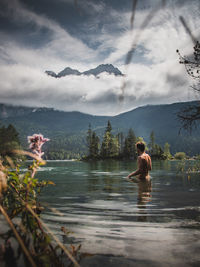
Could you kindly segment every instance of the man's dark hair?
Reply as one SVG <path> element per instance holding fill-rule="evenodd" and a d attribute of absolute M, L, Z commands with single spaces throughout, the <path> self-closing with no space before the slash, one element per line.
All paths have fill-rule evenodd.
<path fill-rule="evenodd" d="M 145 144 L 142 142 L 137 142 L 136 145 L 137 149 L 138 149 L 142 152 L 146 151 L 145 150 Z"/>

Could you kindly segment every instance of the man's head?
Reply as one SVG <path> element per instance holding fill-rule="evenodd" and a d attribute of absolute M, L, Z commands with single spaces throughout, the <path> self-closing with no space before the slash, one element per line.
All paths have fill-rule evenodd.
<path fill-rule="evenodd" d="M 136 146 L 138 153 L 143 153 L 145 150 L 145 144 L 142 142 L 138 142 L 137 141 Z"/>

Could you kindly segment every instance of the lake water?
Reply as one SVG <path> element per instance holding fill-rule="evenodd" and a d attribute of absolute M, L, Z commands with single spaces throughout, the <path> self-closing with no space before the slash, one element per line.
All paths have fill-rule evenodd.
<path fill-rule="evenodd" d="M 109 161 L 92 163 L 67 161 L 52 161 L 38 171 L 38 177 L 47 178 L 55 182 L 56 186 L 48 186 L 42 193 L 41 200 L 57 210 L 49 210 L 45 211 L 43 218 L 64 243 L 82 244 L 81 251 L 89 253 L 94 255 L 81 260 L 81 266 L 150 266 L 200 266 L 200 173 L 194 173 L 189 176 L 185 174 L 177 174 L 177 161 L 154 161 L 150 182 L 129 182 L 124 178 L 137 167 L 135 162 L 127 162 Z M 68 238 L 62 236 L 61 225 L 73 232 Z"/>

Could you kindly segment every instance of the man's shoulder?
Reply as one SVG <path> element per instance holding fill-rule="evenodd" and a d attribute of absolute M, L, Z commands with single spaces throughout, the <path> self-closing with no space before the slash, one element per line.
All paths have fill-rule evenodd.
<path fill-rule="evenodd" d="M 142 160 L 147 160 L 145 159 L 150 158 L 150 155 L 146 153 L 143 153 L 143 154 L 139 156 Z"/>

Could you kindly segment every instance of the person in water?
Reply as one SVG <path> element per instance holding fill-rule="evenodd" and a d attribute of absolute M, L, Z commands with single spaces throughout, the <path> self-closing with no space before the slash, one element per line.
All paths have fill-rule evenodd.
<path fill-rule="evenodd" d="M 150 172 L 152 168 L 151 159 L 151 157 L 146 153 L 145 152 L 145 144 L 142 142 L 137 142 L 136 145 L 136 147 L 138 155 L 137 163 L 138 165 L 138 169 L 135 171 L 129 174 L 127 177 L 129 179 L 133 176 L 139 175 L 138 176 L 138 178 L 141 179 L 148 179 L 150 178 L 149 174 L 149 170 Z"/>

